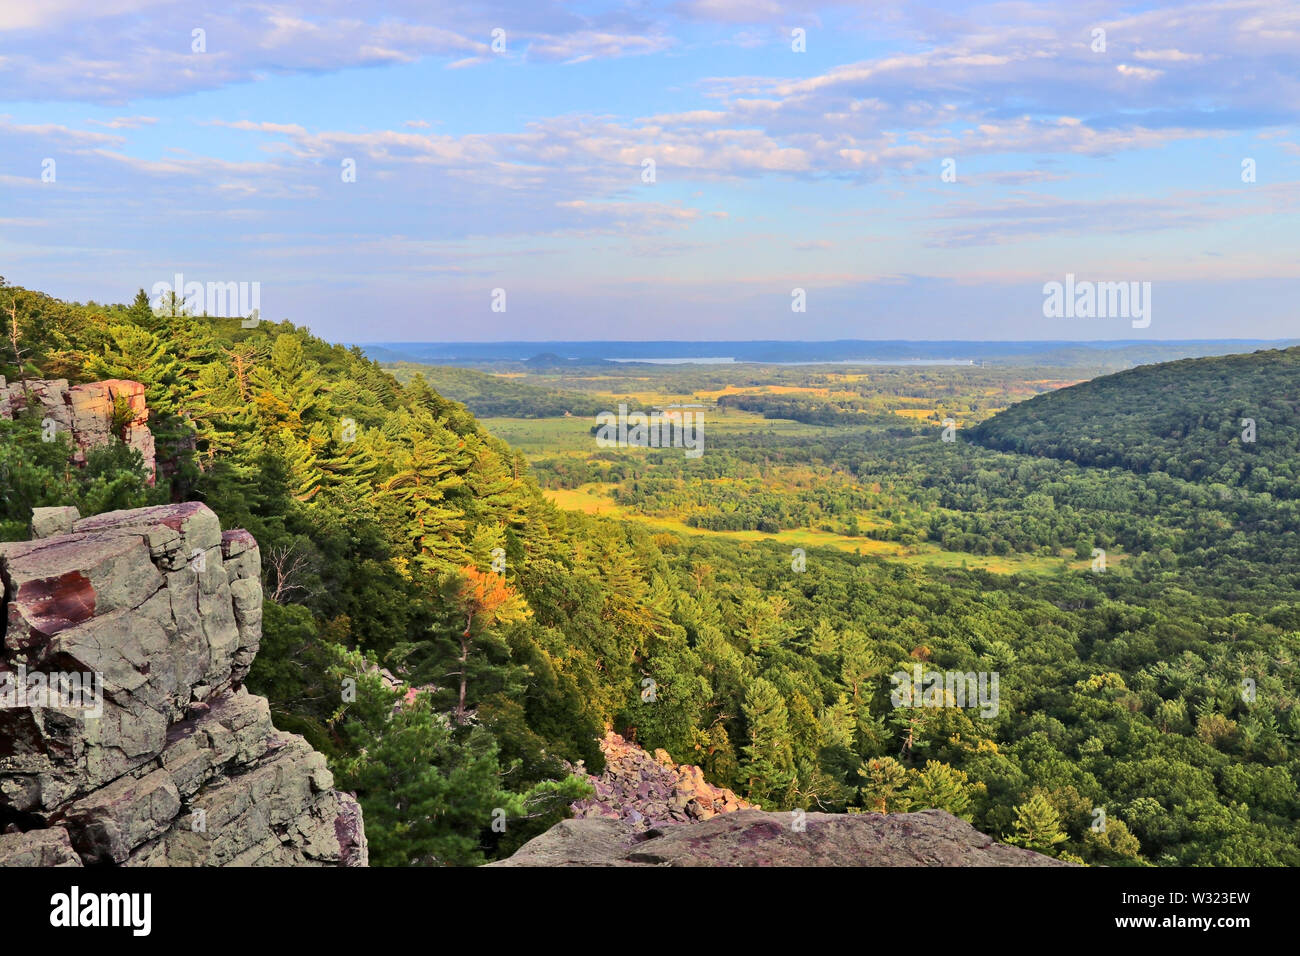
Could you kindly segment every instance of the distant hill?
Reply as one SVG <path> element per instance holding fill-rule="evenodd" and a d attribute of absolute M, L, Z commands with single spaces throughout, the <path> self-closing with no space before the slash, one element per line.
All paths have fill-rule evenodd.
<path fill-rule="evenodd" d="M 993 364 L 1094 367 L 1108 372 L 1148 363 L 1300 344 L 1300 340 L 1277 341 L 1243 340 L 1135 341 L 926 341 L 888 340 L 786 341 L 759 340 L 753 341 L 622 341 L 443 343 L 381 342 L 360 345 L 364 353 L 374 361 L 466 366 L 564 367 L 601 365 L 613 360 L 676 361 L 724 357 L 735 363 L 873 363 L 951 361 Z"/>
<path fill-rule="evenodd" d="M 417 373 L 421 374 L 432 388 L 440 394 L 462 403 L 476 416 L 532 418 L 563 416 L 566 412 L 576 416 L 594 416 L 609 406 L 606 399 L 519 382 L 513 379 L 470 369 L 441 366 L 420 366 L 400 364 L 389 371 L 400 381 L 407 384 Z"/>
<path fill-rule="evenodd" d="M 564 358 L 552 352 L 544 352 L 525 360 L 522 364 L 528 368 L 535 369 L 579 368 L 594 365 L 608 365 L 612 363 L 597 359 Z"/>
<path fill-rule="evenodd" d="M 1225 356 L 1182 360 L 1128 370 L 1034 397 L 1002 412 L 967 432 L 969 439 L 995 449 L 1069 460 L 1088 466 L 1120 466 L 1140 473 L 1163 472 L 1186 480 L 1216 482 L 1290 499 L 1300 497 L 1297 481 L 1300 458 L 1300 347 Z M 1254 420 L 1254 442 L 1243 439 L 1243 419 Z"/>

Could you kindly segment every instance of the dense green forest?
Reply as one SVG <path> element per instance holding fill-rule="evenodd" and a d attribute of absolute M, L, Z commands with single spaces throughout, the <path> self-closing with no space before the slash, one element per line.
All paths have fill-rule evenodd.
<path fill-rule="evenodd" d="M 375 864 L 473 864 L 505 854 L 560 817 L 582 787 L 563 762 L 602 766 L 596 740 L 606 723 L 769 808 L 860 812 L 942 807 L 1005 840 L 1090 864 L 1300 865 L 1296 685 L 1300 638 L 1294 497 L 1272 491 L 1283 462 L 1267 457 L 1268 473 L 1190 472 L 1166 464 L 1225 452 L 1192 447 L 1199 431 L 1162 451 L 1162 470 L 1137 468 L 1139 457 L 1066 460 L 1019 410 L 1046 405 L 1064 436 L 1089 433 L 1104 405 L 1090 390 L 1124 378 L 1125 408 L 1186 409 L 1207 424 L 1224 411 L 1260 421 L 1259 453 L 1270 456 L 1265 436 L 1296 432 L 1274 360 L 1233 358 L 1233 408 L 1214 404 L 1155 365 L 1013 406 L 958 442 L 940 442 L 936 428 L 867 401 L 868 421 L 787 433 L 746 426 L 711 436 L 700 460 L 661 452 L 525 459 L 417 373 L 400 382 L 356 350 L 329 345 L 295 326 L 155 313 L 142 292 L 131 305 L 68 304 L 22 288 L 0 287 L 0 306 L 14 306 L 18 333 L 0 373 L 85 380 L 119 376 L 145 382 L 163 467 L 157 489 L 146 488 L 139 463 L 116 444 L 77 471 L 29 418 L 0 424 L 0 532 L 21 538 L 32 506 L 75 503 L 85 512 L 172 499 L 206 500 L 227 527 L 247 527 L 261 543 L 266 591 L 264 640 L 249 685 L 271 699 L 277 725 L 304 734 L 329 757 L 339 785 L 360 795 Z M 1119 545 L 1126 557 L 1100 574 L 1057 567 L 1037 575 L 938 570 L 831 549 L 810 550 L 802 566 L 782 544 L 708 535 L 710 514 L 781 526 L 821 522 L 844 531 L 862 511 L 857 534 L 947 540 L 951 548 L 1083 552 Z M 890 675 L 914 667 L 1000 674 L 999 710 L 894 707 Z M 643 523 L 564 512 L 546 500 L 537 478 L 557 487 L 595 480 L 615 486 L 627 507 L 695 516 L 699 534 L 668 533 Z M 1134 447 L 1160 446 L 1167 417 L 1126 418 Z M 624 387 L 545 384 L 542 390 L 622 394 Z M 972 395 L 969 383 L 930 369 L 956 396 Z M 1003 403 L 987 396 L 965 405 L 978 418 Z M 507 383 L 502 405 L 532 396 Z M 380 667 L 417 693 L 386 687 Z M 509 819 L 504 835 L 491 827 L 496 809 Z M 493 381 L 472 382 L 490 398 Z"/>
<path fill-rule="evenodd" d="M 598 398 L 572 391 L 563 391 L 536 384 L 523 383 L 507 377 L 471 369 L 441 366 L 421 366 L 402 363 L 389 369 L 399 382 L 408 382 L 418 374 L 439 394 L 463 404 L 476 416 L 542 418 L 567 414 L 593 417 L 609 405 Z"/>
<path fill-rule="evenodd" d="M 990 447 L 1064 459 L 1091 466 L 1117 465 L 1144 474 L 1160 472 L 1192 482 L 1213 482 L 1283 499 L 1300 498 L 1300 396 L 1300 347 L 1213 358 L 1190 359 L 1127 371 L 1035 398 L 976 428 L 973 438 Z"/>

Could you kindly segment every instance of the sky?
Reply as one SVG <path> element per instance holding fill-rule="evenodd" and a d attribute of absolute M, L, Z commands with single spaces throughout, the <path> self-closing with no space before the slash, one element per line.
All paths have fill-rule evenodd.
<path fill-rule="evenodd" d="M 624 2 L 389 0 L 199 4 L 166 0 L 0 0 L 0 275 L 73 301 L 126 301 L 165 282 L 250 283 L 264 319 L 289 319 L 335 341 L 874 339 L 1096 339 L 1291 338 L 1300 335 L 1300 133 L 1300 5 L 1293 0 L 1154 3 L 1066 0 L 1032 3 L 631 0 Z M 1097 308 L 1047 315 L 1045 285 L 1134 282 L 1148 313 L 1143 321 Z"/>

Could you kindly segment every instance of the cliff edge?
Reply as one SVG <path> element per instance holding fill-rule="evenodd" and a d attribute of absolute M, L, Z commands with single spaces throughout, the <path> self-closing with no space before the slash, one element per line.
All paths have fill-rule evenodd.
<path fill-rule="evenodd" d="M 623 821 L 603 818 L 567 819 L 521 847 L 513 856 L 488 866 L 527 867 L 544 866 L 805 867 L 809 866 L 956 867 L 1061 866 L 1074 865 L 1023 849 L 999 844 L 957 817 L 940 810 L 893 814 L 774 813 L 757 810 L 743 810 L 717 815 L 703 822 L 667 825 L 640 831 Z"/>
<path fill-rule="evenodd" d="M 91 450 L 108 445 L 115 436 L 140 453 L 149 475 L 149 485 L 155 484 L 157 468 L 154 436 L 147 424 L 149 415 L 143 383 L 115 379 L 71 386 L 63 379 L 7 383 L 0 375 L 0 419 L 10 419 L 30 405 L 38 409 L 41 416 L 55 430 L 69 433 L 73 442 L 73 463 L 83 467 Z M 119 403 L 128 414 L 126 420 L 114 419 L 119 413 Z"/>
<path fill-rule="evenodd" d="M 267 701 L 242 688 L 260 643 L 262 604 L 259 546 L 245 530 L 222 531 L 215 513 L 198 502 L 79 517 L 73 508 L 39 509 L 33 519 L 34 541 L 0 544 L 0 834 L 0 866 L 75 866 L 97 864 L 136 866 L 367 865 L 367 849 L 360 806 L 351 796 L 336 791 L 324 758 L 301 737 L 274 729 Z"/>

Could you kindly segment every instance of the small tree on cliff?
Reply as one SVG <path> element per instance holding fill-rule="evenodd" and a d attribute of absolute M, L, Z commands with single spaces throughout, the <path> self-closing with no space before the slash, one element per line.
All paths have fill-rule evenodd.
<path fill-rule="evenodd" d="M 466 702 L 471 653 L 477 636 L 499 625 L 524 621 L 530 613 L 525 601 L 509 587 L 504 576 L 491 572 L 482 572 L 470 565 L 463 568 L 447 587 L 464 620 L 464 626 L 458 637 L 459 654 L 456 659 L 458 666 L 449 676 L 456 676 L 459 682 L 457 701 L 452 715 L 458 724 L 464 724 L 470 714 Z"/>

